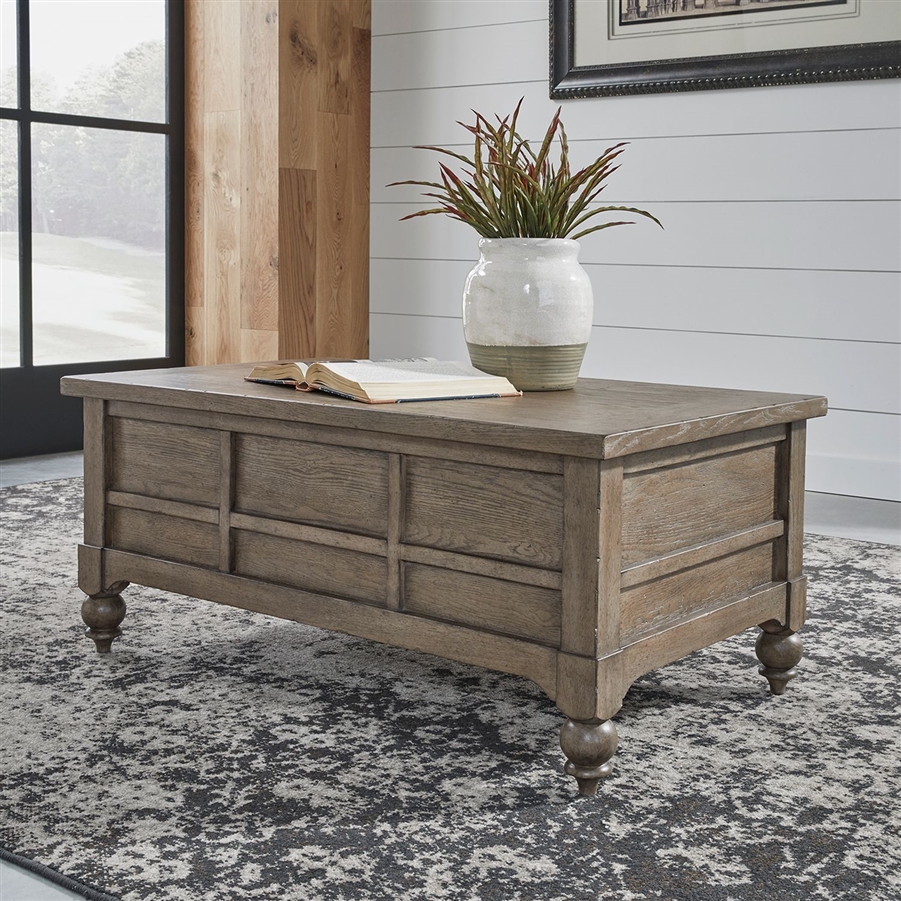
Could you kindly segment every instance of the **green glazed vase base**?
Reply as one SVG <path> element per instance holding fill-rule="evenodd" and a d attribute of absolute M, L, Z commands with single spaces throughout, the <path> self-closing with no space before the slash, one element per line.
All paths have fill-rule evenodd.
<path fill-rule="evenodd" d="M 571 389 L 576 384 L 587 344 L 552 346 L 495 346 L 477 345 L 466 342 L 473 367 L 491 374 L 504 376 L 518 389 L 524 391 L 550 391 Z"/>

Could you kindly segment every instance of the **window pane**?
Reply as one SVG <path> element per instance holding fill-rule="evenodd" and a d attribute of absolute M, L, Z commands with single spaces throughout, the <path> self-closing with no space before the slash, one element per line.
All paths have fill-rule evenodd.
<path fill-rule="evenodd" d="M 165 136 L 43 124 L 32 125 L 33 199 L 32 204 L 34 365 L 157 357 L 166 355 L 165 267 Z"/>
<path fill-rule="evenodd" d="M 17 123 L 7 120 L 0 120 L 0 367 L 15 367 L 20 365 L 19 320 L 19 258 L 18 235 L 18 170 Z"/>
<path fill-rule="evenodd" d="M 18 107 L 17 50 L 17 26 L 16 3 L 12 0 L 0 0 L 0 106 L 11 108 Z"/>
<path fill-rule="evenodd" d="M 165 118 L 166 61 L 165 56 L 165 0 L 129 0 L 123 3 L 104 0 L 30 0 L 32 108 L 36 110 L 123 119 L 163 122 Z"/>

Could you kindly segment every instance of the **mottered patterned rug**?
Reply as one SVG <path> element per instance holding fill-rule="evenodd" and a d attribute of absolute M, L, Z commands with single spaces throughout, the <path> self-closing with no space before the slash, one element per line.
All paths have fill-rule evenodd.
<path fill-rule="evenodd" d="M 562 717 L 538 687 L 524 680 L 142 587 L 124 592 L 129 611 L 112 655 L 101 658 L 82 634 L 75 548 L 80 536 L 81 481 L 63 480 L 2 490 L 2 538 L 4 658 L 0 803 L 3 854 L 96 898 L 150 901 L 597 901 L 601 899 L 689 901 L 893 901 L 901 896 L 901 783 L 899 550 L 888 546 L 808 536 L 806 560 L 811 579 L 804 672 L 776 699 L 757 674 L 751 631 L 637 680 L 616 720 L 621 740 L 613 774 L 594 798 L 582 798 L 563 771 L 557 736 Z"/>

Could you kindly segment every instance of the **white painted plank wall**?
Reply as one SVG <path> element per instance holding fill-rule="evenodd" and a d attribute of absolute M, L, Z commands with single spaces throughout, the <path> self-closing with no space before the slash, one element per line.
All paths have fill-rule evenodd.
<path fill-rule="evenodd" d="M 582 242 L 581 257 L 595 287 L 595 326 L 582 372 L 587 376 L 821 393 L 830 397 L 831 414 L 809 426 L 808 486 L 811 490 L 900 500 L 901 488 L 901 81 L 877 81 L 565 101 L 564 118 L 576 162 L 591 160 L 613 142 L 631 141 L 604 201 L 647 207 L 666 224 L 665 232 L 647 222 L 590 236 Z M 466 359 L 459 310 L 463 279 L 477 256 L 477 236 L 463 225 L 436 216 L 400 224 L 399 217 L 419 208 L 416 188 L 384 188 L 390 180 L 435 177 L 437 156 L 412 147 L 417 144 L 467 147 L 467 135 L 454 121 L 471 121 L 471 109 L 504 114 L 523 96 L 522 131 L 539 138 L 558 104 L 548 99 L 548 9 L 546 0 L 373 0 L 372 109 L 371 347 L 374 356 L 421 354 Z"/>

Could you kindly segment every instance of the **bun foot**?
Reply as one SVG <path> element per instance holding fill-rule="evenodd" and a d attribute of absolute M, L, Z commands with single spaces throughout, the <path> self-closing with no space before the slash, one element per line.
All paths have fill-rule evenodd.
<path fill-rule="evenodd" d="M 85 634 L 94 641 L 98 653 L 105 654 L 110 653 L 112 641 L 121 634 L 120 625 L 126 615 L 126 606 L 119 593 L 130 583 L 118 582 L 105 591 L 89 596 L 83 603 L 81 613 L 83 620 L 88 627 Z"/>
<path fill-rule="evenodd" d="M 761 624 L 762 631 L 758 637 L 755 647 L 756 655 L 761 663 L 758 672 L 766 678 L 774 695 L 782 695 L 788 682 L 797 675 L 797 666 L 803 655 L 803 645 L 799 635 L 777 622 Z"/>
<path fill-rule="evenodd" d="M 612 759 L 618 744 L 618 736 L 615 726 L 610 720 L 604 721 L 597 720 L 581 721 L 567 719 L 560 731 L 560 745 L 567 759 L 564 769 L 565 773 L 575 778 L 581 795 L 590 796 L 596 793 L 599 780 L 612 774 L 613 764 Z"/>

